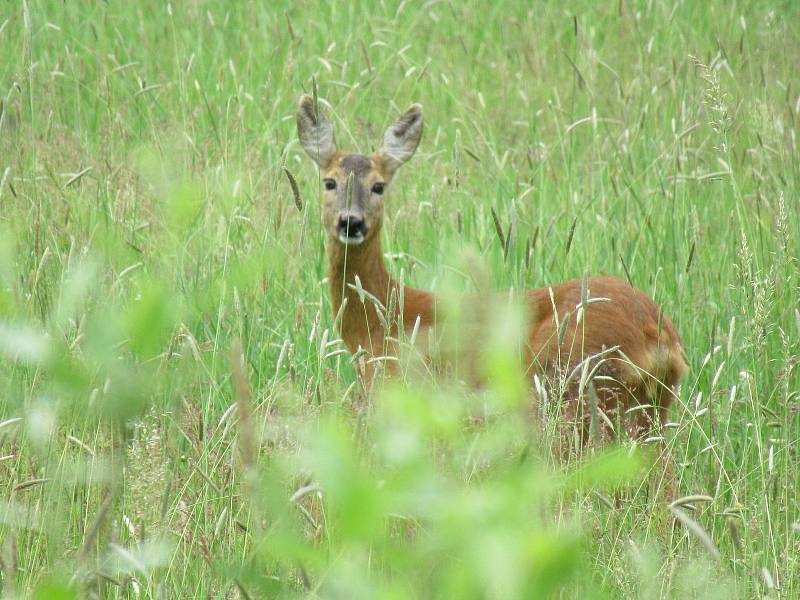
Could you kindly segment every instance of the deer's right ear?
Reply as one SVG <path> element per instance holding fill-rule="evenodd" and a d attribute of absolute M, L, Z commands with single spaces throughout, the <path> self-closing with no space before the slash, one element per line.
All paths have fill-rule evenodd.
<path fill-rule="evenodd" d="M 317 164 L 321 168 L 325 168 L 336 153 L 336 147 L 332 125 L 322 110 L 315 107 L 313 97 L 304 94 L 299 101 L 297 117 L 297 127 L 299 139 L 305 151 Z"/>

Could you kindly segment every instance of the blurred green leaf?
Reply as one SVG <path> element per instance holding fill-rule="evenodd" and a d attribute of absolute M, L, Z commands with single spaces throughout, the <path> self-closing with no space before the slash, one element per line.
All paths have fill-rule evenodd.
<path fill-rule="evenodd" d="M 78 596 L 77 591 L 64 580 L 50 576 L 36 586 L 32 596 L 33 600 L 77 600 Z"/>
<path fill-rule="evenodd" d="M 515 408 L 524 407 L 529 399 L 529 386 L 523 373 L 520 356 L 524 356 L 527 342 L 524 335 L 527 330 L 525 307 L 518 302 L 510 302 L 505 299 L 494 299 L 495 305 L 489 312 L 490 319 L 486 329 L 487 342 L 483 352 L 483 365 L 484 373 L 497 395 L 497 400 L 502 408 Z"/>
<path fill-rule="evenodd" d="M 526 553 L 527 571 L 527 590 L 521 597 L 548 598 L 569 582 L 581 562 L 581 544 L 578 536 L 565 528 L 557 531 L 552 531 L 535 535 L 530 538 Z"/>
<path fill-rule="evenodd" d="M 173 550 L 172 545 L 163 539 L 147 541 L 135 547 L 127 547 L 113 543 L 109 544 L 109 549 L 104 559 L 104 564 L 108 572 L 120 575 L 139 574 L 149 578 L 155 569 L 167 565 Z"/>
<path fill-rule="evenodd" d="M 61 287 L 58 304 L 56 311 L 56 318 L 62 322 L 70 318 L 80 317 L 80 308 L 87 308 L 82 305 L 85 301 L 97 276 L 98 265 L 91 261 L 87 261 L 79 264 L 68 271 Z"/>
<path fill-rule="evenodd" d="M 170 193 L 168 198 L 167 211 L 168 222 L 171 229 L 177 233 L 184 233 L 190 229 L 196 222 L 204 207 L 204 202 L 199 188 L 195 185 L 188 182 L 183 182 L 175 187 Z"/>
<path fill-rule="evenodd" d="M 632 482 L 643 476 L 644 461 L 641 451 L 619 447 L 603 449 L 594 456 L 585 460 L 567 476 L 566 483 L 567 489 L 584 490 L 597 487 L 602 488 L 613 488 L 623 484 Z"/>
<path fill-rule="evenodd" d="M 368 467 L 357 454 L 354 435 L 343 423 L 335 420 L 328 420 L 321 426 L 316 438 L 313 442 L 312 457 L 314 472 L 322 485 L 324 496 L 332 512 L 332 522 L 337 532 L 346 539 L 359 540 L 375 539 L 383 531 L 383 521 L 386 510 L 385 495 L 378 480 L 371 475 Z"/>
<path fill-rule="evenodd" d="M 177 308 L 174 296 L 174 292 L 170 293 L 161 283 L 153 281 L 145 281 L 139 287 L 139 295 L 127 307 L 123 316 L 123 329 L 130 340 L 130 348 L 143 359 L 150 358 L 163 351 L 177 319 Z"/>
<path fill-rule="evenodd" d="M 53 355 L 53 342 L 45 332 L 33 326 L 0 322 L 0 352 L 13 361 L 19 361 L 25 364 L 39 366 L 44 366 L 50 361 Z"/>

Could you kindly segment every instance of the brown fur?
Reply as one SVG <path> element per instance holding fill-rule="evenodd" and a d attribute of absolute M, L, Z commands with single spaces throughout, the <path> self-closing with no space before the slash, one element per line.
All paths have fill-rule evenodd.
<path fill-rule="evenodd" d="M 403 298 L 402 319 L 392 318 L 389 334 L 393 339 L 397 337 L 397 321 L 402 322 L 405 330 L 410 332 L 419 316 L 422 329 L 432 327 L 435 323 L 435 311 L 433 295 L 429 292 L 401 285 L 391 278 L 384 265 L 379 235 L 372 235 L 363 245 L 350 248 L 332 240 L 328 243 L 328 282 L 333 312 L 338 315 L 343 301 L 347 302 L 341 314 L 340 330 L 342 338 L 350 351 L 356 353 L 360 348 L 366 350 L 370 357 L 383 356 L 397 356 L 398 350 L 390 340 L 385 339 L 385 329 L 378 314 L 379 308 L 370 298 L 362 302 L 357 288 L 356 277 L 358 277 L 362 289 L 380 302 L 385 310 L 393 304 L 397 307 Z M 374 368 L 368 365 L 364 374 L 367 385 L 371 385 Z"/>
<path fill-rule="evenodd" d="M 608 424 L 617 423 L 634 435 L 644 435 L 656 419 L 663 421 L 676 388 L 687 369 L 679 335 L 671 322 L 645 293 L 614 277 L 598 276 L 587 279 L 591 302 L 582 307 L 584 281 L 573 280 L 526 292 L 524 298 L 530 322 L 523 362 L 528 369 L 551 382 L 551 391 L 564 381 L 563 395 L 573 400 L 570 411 L 586 430 L 589 420 L 579 414 L 585 398 L 593 394 Z M 328 278 L 333 311 L 341 315 L 340 332 L 350 352 L 366 351 L 367 357 L 396 356 L 397 321 L 410 333 L 418 318 L 423 331 L 436 327 L 437 303 L 432 293 L 402 285 L 391 278 L 384 265 L 380 239 L 385 197 L 367 192 L 376 181 L 388 184 L 399 166 L 413 154 L 421 136 L 422 120 L 421 107 L 414 105 L 387 130 L 383 150 L 368 156 L 342 154 L 332 146 L 320 153 L 317 140 L 333 140 L 332 130 L 324 115 L 315 115 L 306 96 L 301 102 L 297 126 L 305 148 L 320 165 L 323 178 L 335 179 L 339 189 L 323 193 L 323 220 L 328 236 Z M 336 225 L 342 204 L 342 188 L 352 184 L 361 196 L 361 212 L 367 224 L 367 234 L 359 246 L 340 242 Z M 388 335 L 372 297 L 385 309 L 402 304 L 402 319 L 389 319 Z M 375 374 L 374 363 L 367 361 L 362 372 L 369 386 Z M 588 361 L 587 371 L 595 377 L 590 381 L 582 380 L 580 374 L 584 361 Z M 626 418 L 626 411 L 641 404 L 652 407 L 632 412 L 632 418 Z M 353 169 L 352 165 L 366 165 L 367 158 L 370 169 Z"/>
<path fill-rule="evenodd" d="M 612 422 L 617 421 L 631 434 L 638 437 L 649 431 L 656 415 L 662 423 L 677 386 L 687 370 L 679 335 L 670 320 L 646 294 L 618 278 L 604 276 L 588 277 L 588 289 L 592 300 L 583 309 L 580 323 L 577 316 L 582 303 L 583 280 L 573 280 L 527 292 L 529 311 L 532 316 L 526 364 L 536 371 L 551 375 L 556 374 L 568 375 L 585 360 L 589 361 L 589 372 L 595 375 L 593 383 L 598 406 Z M 587 396 L 588 389 L 578 390 L 580 374 L 576 373 L 572 382 L 565 391 L 568 396 Z M 633 418 L 625 419 L 625 412 L 638 405 L 652 405 L 653 409 L 634 412 Z M 555 314 L 563 329 L 559 330 Z"/>

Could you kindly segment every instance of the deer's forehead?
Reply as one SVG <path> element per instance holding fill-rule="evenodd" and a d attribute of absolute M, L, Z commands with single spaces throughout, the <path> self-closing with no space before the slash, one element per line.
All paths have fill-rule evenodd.
<path fill-rule="evenodd" d="M 352 173 L 355 179 L 360 180 L 364 180 L 372 176 L 379 178 L 384 178 L 384 168 L 383 163 L 377 156 L 369 156 L 358 154 L 343 154 L 334 162 L 327 175 L 331 177 L 344 177 L 348 176 Z"/>
<path fill-rule="evenodd" d="M 340 162 L 340 168 L 348 174 L 352 172 L 356 178 L 361 178 L 367 176 L 374 167 L 371 159 L 367 156 L 356 154 L 348 154 L 343 156 Z"/>

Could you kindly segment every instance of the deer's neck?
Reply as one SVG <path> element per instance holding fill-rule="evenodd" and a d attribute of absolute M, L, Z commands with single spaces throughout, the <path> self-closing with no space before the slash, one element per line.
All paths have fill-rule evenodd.
<path fill-rule="evenodd" d="M 375 232 L 364 244 L 357 246 L 346 246 L 333 239 L 328 242 L 328 277 L 332 308 L 335 316 L 339 314 L 342 303 L 346 300 L 340 327 L 342 338 L 353 352 L 358 346 L 371 350 L 374 343 L 383 332 L 375 303 L 365 296 L 363 303 L 358 291 L 359 283 L 361 288 L 380 302 L 386 308 L 389 304 L 391 290 L 397 287 L 386 269 L 382 253 L 379 233 Z"/>

